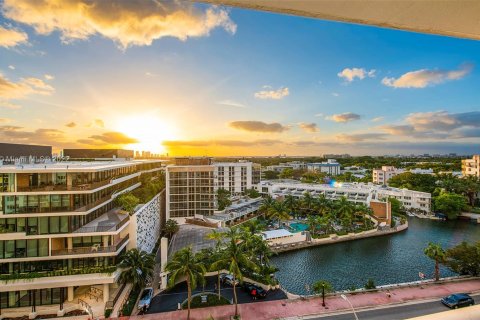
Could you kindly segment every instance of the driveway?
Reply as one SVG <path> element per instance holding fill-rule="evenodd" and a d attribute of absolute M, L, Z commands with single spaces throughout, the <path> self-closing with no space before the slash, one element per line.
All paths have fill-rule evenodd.
<path fill-rule="evenodd" d="M 156 295 L 153 299 L 150 308 L 147 313 L 148 314 L 171 311 L 174 311 L 178 309 L 178 303 L 181 303 L 187 299 L 187 290 L 186 281 L 178 284 L 173 288 Z M 259 301 L 269 301 L 287 299 L 286 294 L 281 290 L 273 290 L 269 291 L 266 298 L 261 300 L 253 300 L 248 293 L 244 291 L 242 287 L 237 287 L 237 296 L 239 304 L 250 303 L 255 303 Z M 206 277 L 205 292 L 218 292 L 214 289 L 217 282 L 217 276 Z M 233 302 L 233 288 L 227 285 L 221 285 L 221 295 Z M 199 285 L 192 293 L 193 294 L 202 292 L 203 288 Z"/>

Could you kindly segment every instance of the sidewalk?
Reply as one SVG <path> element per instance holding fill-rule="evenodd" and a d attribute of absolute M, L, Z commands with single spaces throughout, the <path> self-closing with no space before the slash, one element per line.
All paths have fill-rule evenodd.
<path fill-rule="evenodd" d="M 440 284 L 431 284 L 420 287 L 413 287 L 393 289 L 389 291 L 392 296 L 388 297 L 385 291 L 364 293 L 352 294 L 347 297 L 356 309 L 379 306 L 390 304 L 397 304 L 417 300 L 443 297 L 456 292 L 464 292 L 468 293 L 480 291 L 480 280 L 466 280 L 464 281 L 452 282 Z M 321 298 L 313 298 L 305 300 L 298 299 L 294 300 L 281 300 L 265 302 L 257 302 L 239 305 L 238 308 L 243 320 L 246 319 L 266 320 L 299 316 L 303 316 L 336 312 L 343 310 L 350 310 L 350 305 L 339 296 L 331 296 L 326 299 L 327 310 L 321 306 Z M 191 310 L 191 319 L 202 320 L 208 319 L 211 317 L 216 320 L 230 319 L 229 317 L 234 314 L 234 305 L 195 309 Z M 186 319 L 186 310 L 155 314 L 150 314 L 139 317 L 130 317 L 132 319 L 155 320 L 153 319 L 177 320 Z"/>

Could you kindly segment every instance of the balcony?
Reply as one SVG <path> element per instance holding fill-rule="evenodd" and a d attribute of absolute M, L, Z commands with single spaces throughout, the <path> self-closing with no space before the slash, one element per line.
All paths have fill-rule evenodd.
<path fill-rule="evenodd" d="M 101 246 L 95 245 L 88 247 L 79 247 L 70 249 L 66 249 L 52 250 L 51 252 L 51 256 L 77 255 L 86 254 L 91 254 L 114 253 L 118 251 L 129 239 L 128 233 L 124 238 L 120 239 L 115 245 L 103 247 Z"/>
<path fill-rule="evenodd" d="M 53 184 L 40 185 L 36 186 L 17 186 L 17 192 L 31 192 L 36 191 L 34 192 L 45 191 L 78 191 L 91 190 L 99 188 L 109 184 L 113 181 L 109 179 L 103 181 L 87 183 L 83 184 L 76 184 L 72 185 L 60 184 L 55 185 Z"/>
<path fill-rule="evenodd" d="M 120 213 L 120 209 L 114 209 L 104 214 L 99 217 L 76 230 L 72 233 L 83 233 L 106 232 L 114 232 L 121 229 L 123 226 L 129 222 L 129 215 Z"/>

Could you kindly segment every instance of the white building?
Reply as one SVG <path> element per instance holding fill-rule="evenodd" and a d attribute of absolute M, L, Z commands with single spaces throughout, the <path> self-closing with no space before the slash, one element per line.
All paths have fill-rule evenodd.
<path fill-rule="evenodd" d="M 259 167 L 254 165 L 252 162 L 242 161 L 237 162 L 222 162 L 214 163 L 214 182 L 215 190 L 222 188 L 229 191 L 232 195 L 244 193 L 246 189 L 251 189 L 254 181 L 255 171 L 259 171 Z M 257 179 L 256 183 L 260 182 Z"/>
<path fill-rule="evenodd" d="M 434 173 L 433 169 L 430 168 L 428 169 L 414 168 L 416 169 L 411 169 L 408 171 L 414 174 L 420 174 L 433 175 Z"/>
<path fill-rule="evenodd" d="M 407 210 L 414 209 L 418 209 L 430 213 L 431 209 L 431 194 L 428 193 L 396 188 L 386 187 L 381 186 L 370 183 L 366 184 L 362 183 L 335 183 L 334 185 L 326 184 L 307 184 L 292 180 L 284 181 L 263 181 L 257 185 L 257 190 L 264 194 L 268 194 L 275 198 L 281 196 L 292 195 L 297 197 L 301 197 L 307 192 L 314 196 L 324 195 L 327 199 L 337 200 L 345 196 L 349 201 L 369 205 L 371 201 L 379 200 L 381 201 L 390 198 L 395 198 L 399 200 Z"/>
<path fill-rule="evenodd" d="M 325 162 L 311 163 L 307 163 L 307 170 L 309 171 L 313 171 L 325 173 L 332 176 L 339 175 L 340 173 L 340 164 L 334 159 L 329 159 Z"/>
<path fill-rule="evenodd" d="M 130 240 L 137 237 L 130 229 L 130 216 L 121 212 L 115 207 L 114 200 L 119 194 L 135 189 L 141 185 L 140 176 L 144 173 L 152 173 L 162 170 L 160 161 L 96 161 L 92 162 L 67 162 L 13 165 L 0 165 L 0 292 L 2 316 L 11 317 L 26 315 L 33 316 L 46 305 L 57 305 L 59 314 L 63 316 L 67 304 L 75 306 L 80 296 L 83 300 L 86 293 L 96 298 L 96 302 L 104 304 L 110 300 L 118 277 L 117 266 L 119 257 L 130 244 Z M 56 311 L 54 306 L 50 306 L 49 312 Z"/>
<path fill-rule="evenodd" d="M 266 166 L 266 171 L 272 171 L 279 172 L 279 173 L 286 169 L 298 170 L 307 169 L 307 164 L 303 162 L 299 161 L 292 161 L 290 162 L 280 163 L 277 165 Z"/>
<path fill-rule="evenodd" d="M 470 159 L 466 159 L 462 160 L 462 175 L 465 176 L 473 176 L 480 177 L 480 155 L 475 155 Z"/>

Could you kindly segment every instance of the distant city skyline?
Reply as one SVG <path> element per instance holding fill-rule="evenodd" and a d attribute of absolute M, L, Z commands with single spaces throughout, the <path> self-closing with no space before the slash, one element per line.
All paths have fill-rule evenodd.
<path fill-rule="evenodd" d="M 352 155 L 417 154 L 474 154 L 480 152 L 480 106 L 479 73 L 480 42 L 476 41 L 252 11 L 171 1 L 94 2 L 89 6 L 82 0 L 54 5 L 55 1 L 4 0 L 0 5 L 0 142 L 54 145 L 56 151 L 65 148 L 123 148 L 171 155 L 245 156 L 286 154 L 290 156 L 315 155 L 326 153 L 348 153 Z"/>

